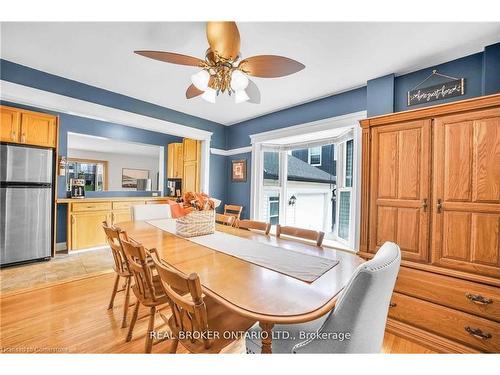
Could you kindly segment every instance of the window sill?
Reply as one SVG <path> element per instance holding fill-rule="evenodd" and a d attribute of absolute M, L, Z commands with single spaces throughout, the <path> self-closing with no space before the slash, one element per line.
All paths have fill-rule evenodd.
<path fill-rule="evenodd" d="M 329 239 L 325 239 L 323 242 L 322 246 L 327 248 L 331 248 L 337 250 L 345 251 L 353 253 L 357 253 L 357 250 L 350 247 L 338 241 Z"/>

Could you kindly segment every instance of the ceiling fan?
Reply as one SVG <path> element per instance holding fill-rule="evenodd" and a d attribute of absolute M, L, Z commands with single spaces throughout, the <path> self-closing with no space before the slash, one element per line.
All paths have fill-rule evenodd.
<path fill-rule="evenodd" d="M 266 78 L 272 78 L 281 77 L 295 73 L 305 68 L 303 64 L 287 57 L 272 55 L 259 55 L 246 58 L 241 61 L 240 50 L 240 35 L 235 22 L 207 22 L 206 33 L 209 46 L 205 54 L 205 60 L 190 56 L 171 52 L 138 50 L 135 53 L 149 58 L 175 64 L 199 67 L 203 69 L 191 77 L 192 84 L 187 88 L 186 98 L 190 99 L 200 95 L 204 99 L 214 104 L 219 93 L 227 93 L 234 96 L 236 104 L 248 101 L 256 104 L 260 103 L 260 93 L 258 87 L 247 76 Z"/>

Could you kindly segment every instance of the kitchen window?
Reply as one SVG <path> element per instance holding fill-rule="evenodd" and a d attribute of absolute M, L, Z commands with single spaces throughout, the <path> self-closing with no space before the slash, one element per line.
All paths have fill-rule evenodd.
<path fill-rule="evenodd" d="M 85 179 L 85 191 L 103 191 L 107 190 L 107 170 L 108 162 L 100 160 L 89 160 L 85 159 L 69 158 L 67 165 L 67 191 L 70 191 L 70 179 Z"/>

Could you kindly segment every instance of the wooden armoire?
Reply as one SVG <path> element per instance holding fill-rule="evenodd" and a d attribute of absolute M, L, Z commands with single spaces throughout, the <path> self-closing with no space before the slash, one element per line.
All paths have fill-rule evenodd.
<path fill-rule="evenodd" d="M 362 131 L 362 183 L 360 256 L 371 258 L 385 241 L 393 241 L 400 246 L 403 259 L 389 311 L 388 331 L 424 345 L 439 352 L 500 352 L 500 94 L 370 118 L 361 121 Z"/>

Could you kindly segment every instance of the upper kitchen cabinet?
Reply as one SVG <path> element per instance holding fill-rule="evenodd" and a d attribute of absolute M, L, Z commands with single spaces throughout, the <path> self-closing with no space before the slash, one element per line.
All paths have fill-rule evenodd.
<path fill-rule="evenodd" d="M 27 112 L 23 112 L 21 115 L 21 143 L 23 143 L 47 147 L 56 147 L 56 117 L 44 114 Z"/>
<path fill-rule="evenodd" d="M 17 142 L 19 138 L 20 128 L 20 112 L 14 109 L 2 106 L 0 109 L 1 119 L 0 136 L 0 140 L 4 142 Z"/>
<path fill-rule="evenodd" d="M 170 178 L 178 178 L 178 179 L 182 178 L 183 170 L 183 143 L 168 143 L 167 168 L 167 177 Z"/>
<path fill-rule="evenodd" d="M 196 140 L 185 138 L 183 141 L 183 182 L 182 180 L 183 188 L 183 192 L 193 191 L 200 192 L 200 175 L 201 153 L 201 142 Z"/>
<path fill-rule="evenodd" d="M 0 106 L 1 118 L 2 123 L 1 130 L 1 141 L 47 147 L 56 147 L 57 139 L 57 120 L 56 116 L 4 106 Z"/>

